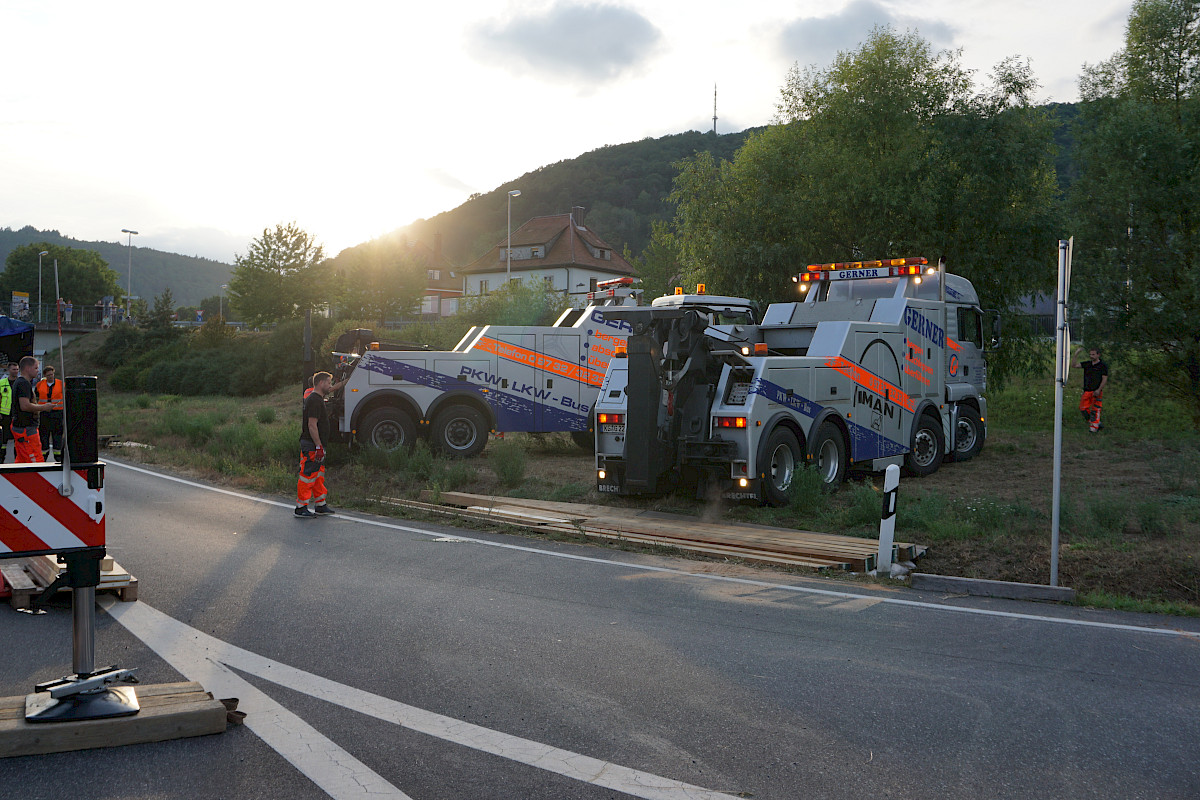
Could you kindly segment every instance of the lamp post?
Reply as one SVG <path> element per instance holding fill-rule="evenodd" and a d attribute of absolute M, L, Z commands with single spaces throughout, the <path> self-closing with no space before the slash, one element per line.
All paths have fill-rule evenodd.
<path fill-rule="evenodd" d="M 42 304 L 43 300 L 42 295 L 42 257 L 48 254 L 48 251 L 42 251 L 38 254 L 39 258 L 39 274 L 38 311 L 38 321 L 39 323 L 43 321 L 43 315 Z"/>
<path fill-rule="evenodd" d="M 508 243 L 506 257 L 507 255 L 507 281 L 511 281 L 511 204 L 512 198 L 520 196 L 522 191 L 515 189 L 508 192 Z"/>
<path fill-rule="evenodd" d="M 223 321 L 223 297 L 224 293 L 227 288 L 227 284 L 222 284 L 221 287 L 222 292 L 219 296 L 219 318 Z"/>
<path fill-rule="evenodd" d="M 126 308 L 127 314 L 131 311 L 131 302 L 132 292 L 131 288 L 132 260 L 132 252 L 131 243 L 132 235 L 138 235 L 138 230 L 122 229 L 122 232 L 129 235 L 127 244 L 128 248 L 128 269 L 127 292 Z"/>

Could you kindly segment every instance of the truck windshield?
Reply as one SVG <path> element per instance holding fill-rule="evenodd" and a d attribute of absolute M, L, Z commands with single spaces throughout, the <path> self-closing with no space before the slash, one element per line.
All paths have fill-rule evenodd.
<path fill-rule="evenodd" d="M 721 325 L 754 325 L 753 315 L 748 310 L 721 310 L 714 313 L 714 324 Z"/>
<path fill-rule="evenodd" d="M 898 285 L 901 280 L 908 280 L 897 277 L 856 280 L 829 281 L 825 300 L 834 302 L 864 299 L 871 299 L 890 298 L 896 295 Z"/>

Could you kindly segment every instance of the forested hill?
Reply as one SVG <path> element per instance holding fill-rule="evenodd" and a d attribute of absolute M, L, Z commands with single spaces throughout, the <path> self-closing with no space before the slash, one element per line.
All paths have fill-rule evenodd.
<path fill-rule="evenodd" d="M 754 129 L 727 134 L 702 133 L 695 131 L 605 147 L 532 171 L 485 194 L 477 194 L 458 207 L 399 229 L 395 234 L 432 244 L 435 234 L 441 233 L 443 252 L 454 265 L 465 265 L 504 239 L 507 229 L 507 191 L 518 188 L 522 195 L 512 201 L 513 229 L 532 217 L 563 213 L 578 205 L 586 209 L 585 224 L 617 249 L 627 245 L 636 255 L 649 241 L 652 220 L 669 218 L 670 211 L 665 201 L 678 170 L 672 165 L 700 151 L 708 151 L 719 159 L 730 159 Z"/>
<path fill-rule="evenodd" d="M 219 294 L 221 285 L 228 282 L 233 266 L 206 258 L 188 256 L 135 246 L 132 250 L 132 293 L 150 301 L 169 287 L 177 305 L 197 305 L 205 298 Z M 27 225 L 19 230 L 0 228 L 0 266 L 12 250 L 19 246 L 41 242 L 97 252 L 120 277 L 119 284 L 123 289 L 126 285 L 130 255 L 126 245 L 122 243 L 77 240 L 63 235 L 56 230 L 42 231 Z M 52 272 L 47 272 L 47 280 L 52 280 Z"/>

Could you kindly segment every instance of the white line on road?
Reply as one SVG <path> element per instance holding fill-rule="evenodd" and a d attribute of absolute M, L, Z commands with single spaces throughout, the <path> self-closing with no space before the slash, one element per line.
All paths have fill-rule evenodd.
<path fill-rule="evenodd" d="M 1176 628 L 1162 628 L 984 609 L 840 591 L 703 573 L 694 573 L 679 569 L 618 561 L 468 537 L 458 536 L 463 541 L 487 546 L 519 551 L 551 557 L 592 563 L 635 570 L 668 574 L 692 578 L 788 591 L 835 598 L 876 600 L 885 604 L 949 612 L 1025 620 L 1046 623 L 1200 639 L 1200 633 Z M 118 462 L 106 461 L 111 465 L 181 484 L 254 502 L 291 509 L 294 505 L 208 485 Z M 434 537 L 445 536 L 444 532 L 429 530 L 371 519 L 339 514 L 338 519 L 368 525 Z"/>
<path fill-rule="evenodd" d="M 408 797 L 300 719 L 225 667 L 233 667 L 292 690 L 408 729 L 593 785 L 648 800 L 734 800 L 733 796 L 607 762 L 420 709 L 309 673 L 245 650 L 205 634 L 143 603 L 117 603 L 114 597 L 101 598 L 101 606 L 134 635 L 177 670 L 219 696 L 237 696 L 243 700 L 238 709 L 247 711 L 246 724 L 333 798 L 373 796 L 392 798 Z"/>

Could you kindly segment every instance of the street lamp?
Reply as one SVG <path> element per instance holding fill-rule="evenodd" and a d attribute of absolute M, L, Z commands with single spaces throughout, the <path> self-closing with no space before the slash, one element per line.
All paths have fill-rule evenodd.
<path fill-rule="evenodd" d="M 508 234 L 507 259 L 507 281 L 511 281 L 511 204 L 512 198 L 520 196 L 522 191 L 515 189 L 508 192 Z"/>
<path fill-rule="evenodd" d="M 48 254 L 48 251 L 41 251 L 39 254 L 39 271 L 38 316 L 39 323 L 43 321 L 42 300 L 42 257 Z"/>
<path fill-rule="evenodd" d="M 127 294 L 127 302 L 126 307 L 127 315 L 131 310 L 131 300 L 132 294 L 131 285 L 132 263 L 132 254 L 131 241 L 132 235 L 138 235 L 138 230 L 122 229 L 122 233 L 128 234 L 128 271 Z"/>
<path fill-rule="evenodd" d="M 222 292 L 219 296 L 219 313 L 218 317 L 223 321 L 223 297 L 224 293 L 227 288 L 227 284 L 222 284 L 220 288 L 221 288 Z"/>

